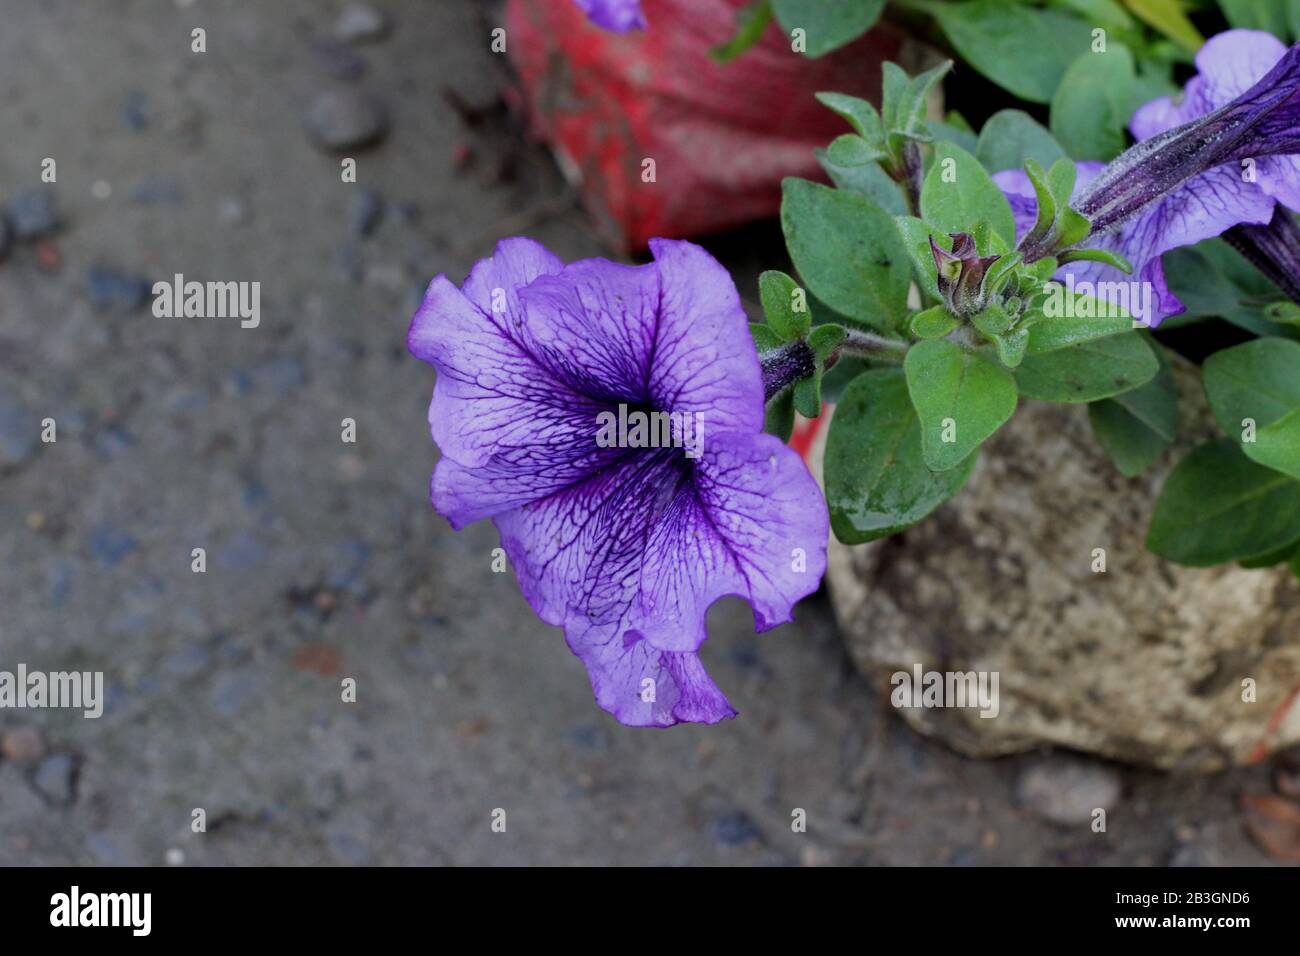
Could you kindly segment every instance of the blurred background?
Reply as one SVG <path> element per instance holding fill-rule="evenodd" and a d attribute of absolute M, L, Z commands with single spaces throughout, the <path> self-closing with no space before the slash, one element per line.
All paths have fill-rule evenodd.
<path fill-rule="evenodd" d="M 490 573 L 495 532 L 486 524 L 455 534 L 429 508 L 426 481 L 437 456 L 424 422 L 434 374 L 405 353 L 405 329 L 426 282 L 444 271 L 456 282 L 505 235 L 532 235 L 565 259 L 616 254 L 549 152 L 506 105 L 519 101 L 509 60 L 489 48 L 501 5 L 473 0 L 223 2 L 0 0 L 0 195 L 10 225 L 0 237 L 0 669 L 103 670 L 108 703 L 98 721 L 67 710 L 0 710 L 0 864 L 1256 864 L 1270 862 L 1246 828 L 1239 797 L 1271 789 L 1273 766 L 1208 777 L 1172 777 L 1053 751 L 983 762 L 965 758 L 912 733 L 850 665 L 823 594 L 802 603 L 795 623 L 756 637 L 748 607 L 730 598 L 713 609 L 704 663 L 741 715 L 719 726 L 630 731 L 595 706 L 582 665 L 526 605 L 511 575 Z M 155 318 L 151 284 L 179 273 L 188 279 L 261 282 L 261 327 L 241 330 L 238 319 Z M 762 222 L 702 240 L 731 269 L 747 305 L 757 311 L 757 271 L 789 267 L 778 227 Z M 1108 832 L 1092 833 L 1078 807 L 1107 807 Z M 340 182 L 341 155 L 357 158 L 357 183 Z M 39 421 L 57 420 L 58 443 L 40 443 Z M 356 419 L 356 444 L 340 442 L 341 419 Z M 357 703 L 340 701 L 340 681 L 356 678 Z M 207 573 L 191 573 L 194 547 L 207 549 Z M 808 832 L 791 832 L 792 809 L 807 810 Z M 57 183 L 40 182 L 44 158 L 57 160 Z M 508 811 L 507 832 L 489 829 L 494 808 Z M 207 833 L 190 832 L 193 809 L 205 809 Z M 206 52 L 191 51 L 193 28 L 206 30 Z"/>

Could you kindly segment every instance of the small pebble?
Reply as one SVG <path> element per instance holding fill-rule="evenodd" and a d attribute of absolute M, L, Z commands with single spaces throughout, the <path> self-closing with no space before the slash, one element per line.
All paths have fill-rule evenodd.
<path fill-rule="evenodd" d="M 150 175 L 143 178 L 132 191 L 130 198 L 132 202 L 143 205 L 162 204 L 176 204 L 182 202 L 183 194 L 177 180 L 167 177 Z"/>
<path fill-rule="evenodd" d="M 112 567 L 136 550 L 137 542 L 135 538 L 121 529 L 105 524 L 98 527 L 90 534 L 89 547 L 92 555 L 104 567 Z"/>
<path fill-rule="evenodd" d="M 232 226 L 244 223 L 247 217 L 246 208 L 239 198 L 231 196 L 227 196 L 222 198 L 219 204 L 218 213 L 220 220 L 223 224 Z"/>
<path fill-rule="evenodd" d="M 363 43 L 382 39 L 389 31 L 389 21 L 384 13 L 367 4 L 358 2 L 350 4 L 342 10 L 334 26 L 334 36 L 341 41 L 351 43 Z"/>
<path fill-rule="evenodd" d="M 750 817 L 740 809 L 721 813 L 711 824 L 711 832 L 715 841 L 723 846 L 734 847 L 743 845 L 760 840 L 761 833 Z"/>
<path fill-rule="evenodd" d="M 61 225 L 61 218 L 57 208 L 53 192 L 47 189 L 25 189 L 16 193 L 9 202 L 7 208 L 7 217 L 17 240 L 24 241 L 39 238 L 55 231 Z"/>
<path fill-rule="evenodd" d="M 74 779 L 76 769 L 74 760 L 67 754 L 51 754 L 43 760 L 32 777 L 32 782 L 38 791 L 50 802 L 61 805 L 70 805 L 75 798 Z"/>
<path fill-rule="evenodd" d="M 101 310 L 116 309 L 125 312 L 136 311 L 150 301 L 153 285 L 145 278 L 120 272 L 111 268 L 99 266 L 90 268 L 87 273 L 87 292 L 92 305 Z"/>
<path fill-rule="evenodd" d="M 321 92 L 311 104 L 304 117 L 304 124 L 316 144 L 323 149 L 335 151 L 366 147 L 380 141 L 388 131 L 388 115 L 384 104 L 374 97 L 354 88 L 338 88 Z"/>
<path fill-rule="evenodd" d="M 21 465 L 35 454 L 40 435 L 40 417 L 25 404 L 14 391 L 0 382 L 0 467 Z"/>
<path fill-rule="evenodd" d="M 326 71 L 331 77 L 346 82 L 356 82 L 366 73 L 368 65 L 364 56 L 347 44 L 330 38 L 319 38 L 312 41 L 311 48 Z"/>
<path fill-rule="evenodd" d="M 144 93 L 139 91 L 129 92 L 124 100 L 121 110 L 121 117 L 129 129 L 137 132 L 144 129 L 148 124 L 148 114 L 146 106 L 147 101 Z"/>
<path fill-rule="evenodd" d="M 1090 825 L 1096 809 L 1111 810 L 1120 798 L 1121 783 L 1118 773 L 1111 767 L 1096 761 L 1060 756 L 1051 756 L 1027 768 L 1020 776 L 1016 785 L 1018 799 L 1022 805 L 1048 821 L 1065 826 Z"/>
<path fill-rule="evenodd" d="M 370 236 L 383 218 L 385 211 L 385 204 L 381 195 L 373 189 L 362 189 L 354 197 L 352 205 L 351 222 L 351 231 L 358 236 Z"/>
<path fill-rule="evenodd" d="M 96 831 L 87 835 L 83 842 L 85 847 L 94 857 L 96 861 L 105 866 L 129 866 L 133 862 L 115 835 L 106 831 Z"/>
<path fill-rule="evenodd" d="M 44 739 L 39 729 L 30 725 L 23 725 L 5 732 L 0 739 L 0 756 L 16 764 L 27 766 L 33 765 L 45 755 L 46 749 Z"/>

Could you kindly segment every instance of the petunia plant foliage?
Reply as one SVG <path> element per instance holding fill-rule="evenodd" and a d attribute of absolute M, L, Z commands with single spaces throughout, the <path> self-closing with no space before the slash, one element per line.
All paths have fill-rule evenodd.
<path fill-rule="evenodd" d="M 754 334 L 764 363 L 792 347 L 776 339 L 793 326 L 777 289 L 806 304 L 813 323 L 804 340 L 836 332 L 830 362 L 855 359 L 849 375 L 831 374 L 838 402 L 826 442 L 825 483 L 833 532 L 845 543 L 871 542 L 915 524 L 963 487 L 985 442 L 1011 419 L 1021 399 L 1086 404 L 1096 438 L 1119 471 L 1130 478 L 1145 472 L 1176 442 L 1180 421 L 1174 364 L 1190 367 L 1154 331 L 1220 317 L 1236 326 L 1235 343 L 1208 356 L 1198 371 L 1221 435 L 1186 454 L 1167 479 L 1153 510 L 1147 546 L 1169 560 L 1198 567 L 1234 561 L 1252 567 L 1288 562 L 1300 574 L 1300 236 L 1292 210 L 1300 208 L 1300 51 L 1261 31 L 1232 30 L 1212 38 L 1196 55 L 1196 72 L 1179 98 L 1157 97 L 1134 110 L 1128 128 L 1137 143 L 1107 161 L 1074 159 L 1050 131 L 1019 110 L 997 113 L 968 147 L 938 137 L 924 118 L 926 94 L 949 64 L 913 78 L 886 63 L 881 107 L 834 93 L 820 98 L 851 127 L 820 155 L 834 188 L 799 179 L 786 181 L 781 221 L 798 280 L 775 273 L 763 277 L 769 328 Z M 768 424 L 780 434 L 790 425 L 784 402 L 812 414 L 821 383 L 815 374 L 774 397 Z"/>

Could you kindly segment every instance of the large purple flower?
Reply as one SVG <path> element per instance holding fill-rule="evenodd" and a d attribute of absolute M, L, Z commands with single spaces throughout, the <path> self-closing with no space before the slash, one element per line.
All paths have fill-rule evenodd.
<path fill-rule="evenodd" d="M 627 32 L 632 30 L 645 28 L 646 22 L 641 7 L 641 0 L 573 0 L 582 9 L 592 23 L 606 30 L 617 32 Z"/>
<path fill-rule="evenodd" d="M 654 263 L 634 268 L 595 258 L 566 265 L 535 242 L 518 237 L 500 242 L 493 256 L 476 264 L 460 291 L 442 275 L 432 282 L 410 328 L 408 349 L 438 370 L 428 421 L 442 454 L 431 483 L 433 506 L 457 528 L 492 517 L 527 600 L 545 622 L 564 628 L 570 648 L 587 666 L 598 703 L 625 724 L 663 726 L 689 721 L 713 723 L 736 714 L 698 660 L 708 606 L 726 594 L 750 600 L 759 631 L 790 620 L 793 604 L 816 589 L 824 571 L 828 518 L 825 502 L 799 456 L 763 431 L 764 395 L 759 362 L 736 290 L 724 268 L 691 243 L 653 239 Z M 610 441 L 609 420 L 632 421 L 637 414 L 669 413 L 692 442 Z"/>
<path fill-rule="evenodd" d="M 1144 301 L 1139 291 L 1150 290 L 1151 311 L 1136 316 L 1152 326 L 1186 310 L 1165 283 L 1161 254 L 1219 235 L 1238 224 L 1268 224 L 1277 202 L 1300 209 L 1300 156 L 1279 154 L 1282 149 L 1299 150 L 1300 106 L 1296 103 L 1300 56 L 1268 33 L 1233 29 L 1209 40 L 1195 58 L 1199 73 L 1189 81 L 1180 102 L 1159 98 L 1136 110 L 1129 128 L 1140 144 L 1111 164 L 1079 162 L 1074 204 L 1094 221 L 1095 232 L 1085 245 L 1118 252 L 1132 264 L 1135 273 L 1127 277 L 1113 267 L 1094 262 L 1071 262 L 1055 277 L 1104 290 L 1101 297 L 1113 300 L 1119 284 L 1128 284 L 1128 302 Z M 1008 170 L 993 177 L 1010 199 L 1020 237 L 1034 224 L 1037 205 L 1029 179 L 1021 170 Z M 1155 181 L 1165 182 L 1167 192 L 1157 192 Z"/>

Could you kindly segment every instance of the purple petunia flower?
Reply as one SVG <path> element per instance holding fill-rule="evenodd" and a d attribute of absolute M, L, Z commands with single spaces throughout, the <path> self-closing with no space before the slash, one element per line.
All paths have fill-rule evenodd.
<path fill-rule="evenodd" d="M 641 7 L 641 0 L 574 0 L 592 23 L 606 30 L 617 32 L 626 32 L 647 27 Z"/>
<path fill-rule="evenodd" d="M 703 250 L 687 242 L 652 240 L 653 263 L 633 268 L 596 258 L 566 265 L 531 239 L 515 238 L 499 243 L 493 256 L 476 264 L 460 291 L 442 275 L 432 282 L 411 326 L 407 347 L 438 370 L 428 421 L 442 454 L 430 484 L 433 505 L 456 528 L 492 517 L 527 601 L 545 622 L 564 628 L 569 647 L 587 665 L 597 702 L 626 725 L 668 726 L 680 722 L 716 722 L 736 714 L 697 658 L 709 606 L 725 594 L 749 599 L 759 631 L 789 620 L 794 603 L 817 588 L 824 569 L 829 520 L 825 502 L 798 454 L 763 431 L 764 395 L 759 361 L 735 287 L 725 269 Z M 632 440 L 637 414 L 662 424 L 658 443 Z"/>
<path fill-rule="evenodd" d="M 1241 225 L 1227 231 L 1223 236 L 1234 248 L 1294 301 L 1300 304 L 1300 226 L 1291 212 L 1278 203 L 1268 225 Z"/>
<path fill-rule="evenodd" d="M 1164 252 L 1214 237 L 1239 224 L 1267 224 L 1277 202 L 1300 209 L 1300 157 L 1287 154 L 1300 152 L 1300 46 L 1289 50 L 1269 33 L 1233 29 L 1210 39 L 1196 56 L 1198 75 L 1189 81 L 1179 104 L 1165 97 L 1146 104 L 1135 112 L 1129 127 L 1139 144 L 1109 165 L 1080 161 L 1073 205 L 1093 221 L 1094 233 L 1084 245 L 1119 252 L 1134 266 L 1132 277 L 1102 263 L 1080 261 L 1068 264 L 1057 273 L 1058 280 L 1113 289 L 1126 283 L 1131 293 L 1144 289 L 1152 292 L 1149 312 L 1135 315 L 1152 326 L 1186 309 L 1167 287 L 1160 257 Z M 1037 205 L 1029 179 L 1021 170 L 1008 170 L 993 177 L 1012 203 L 1019 237 L 1035 222 Z M 1126 293 L 1130 302 L 1144 301 L 1140 295 Z"/>

